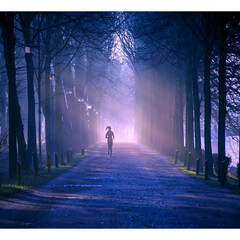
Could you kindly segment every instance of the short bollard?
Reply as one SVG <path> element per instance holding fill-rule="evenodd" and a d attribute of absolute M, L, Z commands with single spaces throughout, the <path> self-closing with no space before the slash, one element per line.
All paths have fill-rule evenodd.
<path fill-rule="evenodd" d="M 84 150 L 85 152 L 84 145 L 82 145 L 81 150 L 81 155 L 84 156 Z"/>
<path fill-rule="evenodd" d="M 55 152 L 55 167 L 58 168 L 58 156 Z"/>
<path fill-rule="evenodd" d="M 38 163 L 36 154 L 33 153 L 33 157 L 34 171 L 35 176 L 36 176 L 40 175 L 38 173 Z"/>
<path fill-rule="evenodd" d="M 47 155 L 47 160 L 48 172 L 51 172 L 51 157 L 49 152 Z"/>
<path fill-rule="evenodd" d="M 199 157 L 197 160 L 196 171 L 196 175 L 199 175 L 200 161 Z"/>
<path fill-rule="evenodd" d="M 20 185 L 21 185 L 21 165 L 18 161 L 17 163 L 17 184 Z"/>
<path fill-rule="evenodd" d="M 206 180 L 210 179 L 208 178 L 209 168 L 209 162 L 207 159 L 205 162 L 205 180 Z"/>
<path fill-rule="evenodd" d="M 67 161 L 69 164 L 70 160 L 70 153 L 71 152 L 67 151 Z"/>
<path fill-rule="evenodd" d="M 61 154 L 61 165 L 64 165 L 64 161 L 63 154 Z"/>
<path fill-rule="evenodd" d="M 175 153 L 175 164 L 177 164 L 178 158 L 178 150 L 176 150 Z"/>
<path fill-rule="evenodd" d="M 191 152 L 189 152 L 188 155 L 188 165 L 187 170 L 190 170 L 191 162 Z"/>

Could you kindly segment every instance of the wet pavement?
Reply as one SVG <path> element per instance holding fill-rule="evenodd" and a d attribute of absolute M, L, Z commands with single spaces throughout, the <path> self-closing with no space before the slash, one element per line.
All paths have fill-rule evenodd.
<path fill-rule="evenodd" d="M 8 199 L 0 201 L 0 228 L 6 228 L 240 228 L 240 196 L 228 189 L 210 186 L 184 174 L 178 169 L 170 164 L 168 158 L 161 155 L 140 145 L 132 143 L 114 143 L 113 157 L 108 156 L 106 150 L 106 144 L 100 144 L 84 159 L 74 168 L 43 186 L 39 188 L 18 194 Z"/>

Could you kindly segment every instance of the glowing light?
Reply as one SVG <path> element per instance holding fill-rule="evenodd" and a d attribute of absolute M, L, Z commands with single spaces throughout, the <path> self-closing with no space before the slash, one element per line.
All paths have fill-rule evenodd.
<path fill-rule="evenodd" d="M 87 105 L 87 107 L 88 109 L 92 109 L 92 106 L 91 105 Z"/>
<path fill-rule="evenodd" d="M 78 102 L 84 102 L 84 98 L 78 98 Z"/>
<path fill-rule="evenodd" d="M 55 74 L 50 74 L 50 78 L 49 76 L 50 81 L 54 81 L 55 79 Z"/>
<path fill-rule="evenodd" d="M 95 113 L 98 114 L 98 112 Z"/>
<path fill-rule="evenodd" d="M 69 88 L 65 90 L 65 93 L 69 95 L 73 93 L 72 89 Z"/>
<path fill-rule="evenodd" d="M 31 48 L 29 46 L 25 46 L 25 53 L 31 53 Z"/>
<path fill-rule="evenodd" d="M 25 48 L 25 52 L 26 54 L 30 54 L 32 49 L 37 48 L 40 46 L 36 44 L 25 43 L 27 44 L 23 44 Z"/>

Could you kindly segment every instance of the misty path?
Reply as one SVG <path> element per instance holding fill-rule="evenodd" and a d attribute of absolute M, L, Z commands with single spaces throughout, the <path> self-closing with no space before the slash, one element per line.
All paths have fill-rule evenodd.
<path fill-rule="evenodd" d="M 132 143 L 114 143 L 112 158 L 107 155 L 106 143 L 97 145 L 95 149 L 91 150 L 88 157 L 84 159 L 74 168 L 41 187 L 24 193 L 17 194 L 11 198 L 0 201 L 0 228 L 24 227 L 31 228 L 184 228 L 191 228 L 240 227 L 240 196 L 229 190 L 219 187 L 212 187 L 207 185 L 181 173 L 181 171 L 170 164 L 168 158 L 161 155 L 140 145 Z"/>

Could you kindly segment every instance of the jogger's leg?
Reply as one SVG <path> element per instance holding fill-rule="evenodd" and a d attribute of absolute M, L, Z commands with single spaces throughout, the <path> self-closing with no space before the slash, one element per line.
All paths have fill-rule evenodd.
<path fill-rule="evenodd" d="M 112 156 L 112 149 L 113 143 L 111 141 L 110 148 L 110 156 Z"/>

